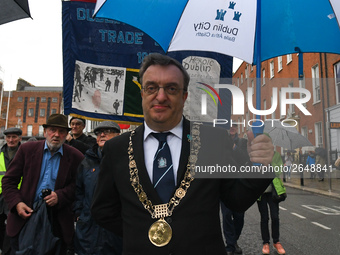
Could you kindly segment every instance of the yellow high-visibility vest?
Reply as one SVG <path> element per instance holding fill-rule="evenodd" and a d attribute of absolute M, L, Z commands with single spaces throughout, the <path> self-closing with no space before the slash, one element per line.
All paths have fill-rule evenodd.
<path fill-rule="evenodd" d="M 5 163 L 4 152 L 1 152 L 0 155 L 0 194 L 2 194 L 2 179 L 6 172 L 6 167 Z M 22 180 L 22 176 L 20 182 L 18 185 L 18 189 L 20 189 Z"/>
<path fill-rule="evenodd" d="M 1 152 L 0 157 L 0 194 L 2 194 L 2 179 L 6 172 L 5 160 L 4 156 L 4 152 Z"/>

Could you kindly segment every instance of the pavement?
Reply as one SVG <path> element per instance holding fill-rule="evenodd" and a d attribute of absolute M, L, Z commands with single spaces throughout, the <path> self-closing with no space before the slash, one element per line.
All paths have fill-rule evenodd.
<path fill-rule="evenodd" d="M 335 198 L 340 200 L 340 170 L 333 169 L 331 173 L 325 173 L 324 180 L 320 181 L 318 176 L 312 179 L 310 173 L 303 173 L 303 179 L 300 173 L 292 173 L 290 179 L 286 177 L 286 182 L 284 182 L 284 186 L 299 189 L 313 193 L 322 195 Z"/>

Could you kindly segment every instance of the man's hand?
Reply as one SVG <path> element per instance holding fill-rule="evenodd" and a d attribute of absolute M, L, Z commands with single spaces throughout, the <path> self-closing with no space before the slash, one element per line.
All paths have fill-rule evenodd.
<path fill-rule="evenodd" d="M 47 205 L 51 207 L 56 205 L 58 202 L 58 198 L 57 194 L 53 191 L 52 190 L 51 194 L 45 197 L 44 198 L 45 201 Z"/>
<path fill-rule="evenodd" d="M 266 135 L 261 134 L 254 138 L 254 135 L 252 131 L 247 131 L 248 141 L 247 148 L 250 159 L 253 163 L 259 163 L 265 165 L 267 165 L 271 163 L 273 155 L 274 155 L 274 147 L 272 143 L 271 138 Z"/>
<path fill-rule="evenodd" d="M 21 218 L 26 219 L 30 217 L 33 211 L 30 207 L 28 207 L 24 202 L 20 202 L 16 205 L 16 209 L 18 214 Z"/>

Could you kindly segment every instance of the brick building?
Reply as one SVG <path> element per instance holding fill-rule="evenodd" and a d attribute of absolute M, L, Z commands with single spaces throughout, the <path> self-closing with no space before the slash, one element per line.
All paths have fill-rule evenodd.
<path fill-rule="evenodd" d="M 261 63 L 261 109 L 266 110 L 271 109 L 273 98 L 273 88 L 278 88 L 278 105 L 276 110 L 269 115 L 262 116 L 262 119 L 278 119 L 282 120 L 289 119 L 291 124 L 295 125 L 299 132 L 308 138 L 309 141 L 316 147 L 322 147 L 334 150 L 340 148 L 340 129 L 329 129 L 329 121 L 334 122 L 340 122 L 340 55 L 335 54 L 313 53 L 303 53 L 303 74 L 299 80 L 299 58 L 298 54 L 291 54 L 270 59 Z M 243 62 L 233 76 L 233 85 L 238 86 L 243 92 L 246 99 L 247 91 L 250 86 L 255 92 L 256 82 L 256 67 Z M 301 88 L 305 88 L 311 93 L 311 97 L 309 101 L 303 105 L 312 115 L 307 115 L 297 107 L 293 105 L 287 105 L 285 109 L 286 113 L 280 112 L 280 97 L 284 96 L 288 99 L 297 99 L 306 96 L 299 93 L 287 93 L 287 95 L 281 95 L 281 87 Z M 256 118 L 249 110 L 247 100 L 245 100 L 245 115 L 233 115 L 232 120 L 240 122 L 247 121 Z M 240 127 L 239 133 L 243 136 L 247 127 Z M 253 91 L 253 104 L 255 108 L 256 95 Z"/>
<path fill-rule="evenodd" d="M 14 127 L 18 127 L 22 129 L 23 133 L 23 138 L 32 136 L 39 137 L 43 137 L 43 129 L 42 125 L 46 123 L 48 117 L 54 113 L 61 113 L 63 108 L 62 93 L 63 87 L 36 87 L 21 79 L 18 80 L 17 89 L 14 91 L 3 91 L 2 95 L 1 108 L 0 128 L 1 128 L 0 136 L 3 136 L 3 132 L 5 128 Z"/>

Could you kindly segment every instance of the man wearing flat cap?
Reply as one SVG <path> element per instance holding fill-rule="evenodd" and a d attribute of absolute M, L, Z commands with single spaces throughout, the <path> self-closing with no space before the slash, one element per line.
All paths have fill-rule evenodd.
<path fill-rule="evenodd" d="M 4 198 L 10 210 L 7 221 L 7 233 L 11 238 L 11 244 L 12 254 L 18 251 L 20 243 L 19 235 L 23 227 L 32 215 L 33 211 L 33 204 L 43 199 L 46 203 L 49 212 L 52 216 L 50 219 L 54 235 L 60 238 L 60 254 L 67 254 L 67 248 L 72 246 L 74 230 L 74 216 L 72 212 L 72 206 L 75 196 L 75 184 L 77 167 L 84 157 L 79 151 L 69 146 L 64 144 L 67 134 L 69 130 L 66 116 L 61 114 L 52 114 L 44 125 L 44 131 L 45 141 L 31 142 L 22 144 L 2 180 Z M 21 187 L 19 191 L 17 187 L 22 177 Z"/>
<path fill-rule="evenodd" d="M 6 143 L 2 146 L 0 154 L 0 248 L 4 254 L 8 254 L 10 250 L 10 246 L 8 237 L 6 234 L 6 226 L 5 222 L 7 218 L 8 210 L 7 204 L 4 201 L 2 193 L 2 179 L 6 172 L 6 170 L 13 159 L 21 143 L 22 137 L 21 138 L 22 132 L 20 128 L 12 127 L 7 129 L 3 132 L 5 136 Z"/>
<path fill-rule="evenodd" d="M 120 255 L 122 252 L 122 239 L 109 231 L 97 225 L 91 216 L 90 208 L 94 191 L 97 184 L 97 180 L 100 169 L 100 164 L 102 157 L 102 150 L 105 142 L 119 135 L 120 133 L 120 128 L 118 124 L 112 121 L 103 121 L 93 130 L 97 137 L 97 144 L 87 151 L 83 160 L 78 169 L 76 184 L 76 199 L 74 205 L 74 209 L 77 221 L 75 236 L 75 252 L 78 254 L 103 254 Z"/>
<path fill-rule="evenodd" d="M 71 133 L 67 135 L 66 140 L 67 140 L 67 144 L 77 149 L 83 153 L 84 155 L 87 150 L 91 148 L 96 144 L 96 140 L 95 138 L 91 136 L 86 136 L 83 132 L 84 127 L 85 129 L 85 119 L 84 119 L 77 117 L 72 117 L 69 122 L 71 129 Z"/>

